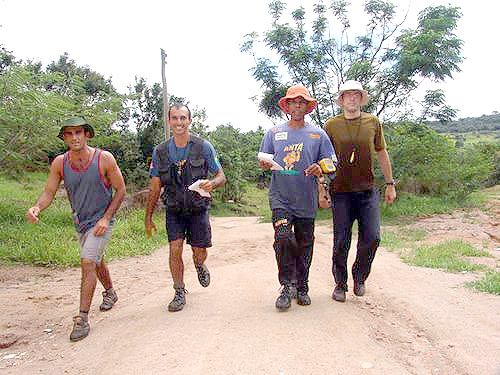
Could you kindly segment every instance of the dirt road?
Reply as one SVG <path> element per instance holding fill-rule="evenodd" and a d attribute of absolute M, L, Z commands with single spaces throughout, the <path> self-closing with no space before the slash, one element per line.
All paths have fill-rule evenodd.
<path fill-rule="evenodd" d="M 332 301 L 331 252 L 332 228 L 325 224 L 317 225 L 315 250 L 310 281 L 312 305 L 305 307 L 294 304 L 288 312 L 280 313 L 273 307 L 278 291 L 277 273 L 272 247 L 272 229 L 270 224 L 259 224 L 255 218 L 215 218 L 213 222 L 214 247 L 210 251 L 208 263 L 212 276 L 212 283 L 206 290 L 198 284 L 189 251 L 185 251 L 187 304 L 182 312 L 168 313 L 166 307 L 173 295 L 172 283 L 169 275 L 166 248 L 160 249 L 152 255 L 111 262 L 110 268 L 120 300 L 111 311 L 103 313 L 98 310 L 101 297 L 96 295 L 90 314 L 91 330 L 89 337 L 79 343 L 70 343 L 71 317 L 78 307 L 79 269 L 61 271 L 18 267 L 0 269 L 0 337 L 4 346 L 13 345 L 0 350 L 0 373 L 15 374 L 277 374 L 500 374 L 500 297 L 472 291 L 464 287 L 464 283 L 477 277 L 471 274 L 453 274 L 405 265 L 395 254 L 379 249 L 364 298 L 355 297 L 350 290 L 345 304 Z M 492 254 L 497 257 L 496 243 L 492 248 Z"/>

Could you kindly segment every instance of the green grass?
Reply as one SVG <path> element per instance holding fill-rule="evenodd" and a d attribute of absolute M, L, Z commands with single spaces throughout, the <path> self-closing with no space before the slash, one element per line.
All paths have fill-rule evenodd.
<path fill-rule="evenodd" d="M 262 216 L 268 214 L 270 215 L 270 210 L 268 202 L 268 189 L 258 189 L 255 184 L 246 184 L 244 188 L 245 192 L 242 202 L 232 203 L 214 201 L 210 212 L 210 216 L 219 217 L 246 216 Z"/>
<path fill-rule="evenodd" d="M 422 267 L 435 268 L 443 269 L 448 272 L 477 271 L 487 270 L 485 265 L 474 264 L 463 258 L 466 257 L 486 257 L 490 256 L 488 252 L 476 249 L 471 245 L 459 240 L 451 240 L 435 245 L 418 247 L 413 254 L 402 257 L 404 261 L 410 264 Z"/>
<path fill-rule="evenodd" d="M 500 295 L 500 272 L 494 271 L 488 271 L 483 277 L 482 279 L 475 281 L 467 283 L 466 285 L 473 288 L 478 290 L 484 292 L 497 295 Z"/>
<path fill-rule="evenodd" d="M 427 234 L 424 230 L 419 229 L 413 230 L 402 228 L 396 231 L 388 230 L 383 231 L 381 241 L 381 246 L 391 251 L 401 252 L 405 249 L 412 249 L 416 243 L 422 241 L 426 238 Z"/>
<path fill-rule="evenodd" d="M 46 174 L 28 174 L 29 182 L 20 183 L 0 177 L 0 237 L 0 262 L 9 264 L 18 263 L 45 266 L 76 266 L 80 264 L 78 238 L 72 223 L 69 204 L 66 198 L 56 198 L 50 207 L 41 213 L 40 222 L 36 225 L 29 224 L 25 218 L 26 210 L 33 205 L 45 185 Z M 163 215 L 156 213 L 155 218 L 159 232 L 149 240 L 144 233 L 144 210 L 136 210 L 120 211 L 117 216 L 113 234 L 106 251 L 106 260 L 144 254 L 148 254 L 167 242 Z"/>
<path fill-rule="evenodd" d="M 382 202 L 381 209 L 381 215 L 384 224 L 404 224 L 415 219 L 416 217 L 436 215 L 437 214 L 448 214 L 459 208 L 463 208 L 482 207 L 487 198 L 486 194 L 480 193 L 476 193 L 469 195 L 466 199 L 462 200 L 452 199 L 445 197 L 418 196 L 413 194 L 405 193 L 399 193 L 396 201 L 391 206 Z"/>

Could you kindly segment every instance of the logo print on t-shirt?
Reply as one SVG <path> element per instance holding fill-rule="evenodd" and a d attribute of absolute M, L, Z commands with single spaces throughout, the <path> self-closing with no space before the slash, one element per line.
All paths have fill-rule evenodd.
<path fill-rule="evenodd" d="M 298 143 L 300 144 L 295 144 L 289 145 L 284 148 L 284 151 L 286 154 L 283 160 L 285 164 L 284 170 L 293 170 L 295 164 L 300 160 L 301 152 L 303 149 L 303 143 Z"/>

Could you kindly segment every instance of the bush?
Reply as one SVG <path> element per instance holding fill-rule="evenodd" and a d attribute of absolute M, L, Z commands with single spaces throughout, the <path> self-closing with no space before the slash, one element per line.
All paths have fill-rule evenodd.
<path fill-rule="evenodd" d="M 493 170 L 492 156 L 470 147 L 458 149 L 454 146 L 453 142 L 426 126 L 410 123 L 404 123 L 396 125 L 388 131 L 387 139 L 392 160 L 394 174 L 400 182 L 400 189 L 408 192 L 441 196 L 464 197 L 471 192 L 485 185 Z"/>

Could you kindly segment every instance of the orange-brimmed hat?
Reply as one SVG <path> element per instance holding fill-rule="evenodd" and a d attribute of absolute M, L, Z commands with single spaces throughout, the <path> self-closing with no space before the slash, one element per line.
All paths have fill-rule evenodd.
<path fill-rule="evenodd" d="M 304 99 L 308 102 L 306 113 L 312 112 L 317 106 L 317 100 L 310 96 L 308 90 L 304 86 L 300 85 L 295 85 L 288 88 L 285 96 L 280 99 L 278 103 L 279 107 L 286 113 L 290 113 L 288 111 L 287 101 L 290 99 L 294 99 L 298 97 L 302 97 Z"/>

